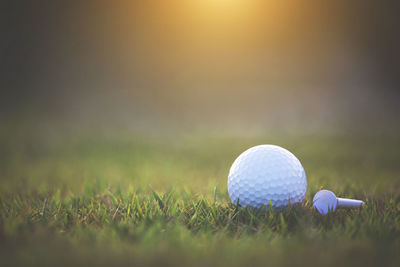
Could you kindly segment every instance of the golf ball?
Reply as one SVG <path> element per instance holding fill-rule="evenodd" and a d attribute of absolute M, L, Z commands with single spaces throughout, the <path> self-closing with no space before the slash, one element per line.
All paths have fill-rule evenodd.
<path fill-rule="evenodd" d="M 306 192 L 307 186 L 306 174 L 299 160 L 289 151 L 281 147 L 273 145 L 260 145 L 251 148 L 243 152 L 234 162 L 230 169 L 228 179 L 228 192 L 231 200 L 234 205 L 247 206 L 259 208 L 265 205 L 271 205 L 275 207 L 287 206 L 290 202 L 292 204 L 303 200 Z"/>

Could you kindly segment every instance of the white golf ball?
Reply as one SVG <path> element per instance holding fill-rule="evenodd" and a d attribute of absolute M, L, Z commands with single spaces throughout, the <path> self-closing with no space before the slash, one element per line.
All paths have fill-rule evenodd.
<path fill-rule="evenodd" d="M 234 162 L 230 169 L 228 180 L 228 192 L 231 200 L 234 205 L 238 204 L 241 206 L 250 206 L 258 209 L 264 205 L 271 205 L 275 207 L 280 207 L 303 201 L 306 192 L 307 186 L 306 174 L 299 160 L 289 151 L 281 147 L 273 145 L 260 145 L 251 148 L 243 152 Z"/>

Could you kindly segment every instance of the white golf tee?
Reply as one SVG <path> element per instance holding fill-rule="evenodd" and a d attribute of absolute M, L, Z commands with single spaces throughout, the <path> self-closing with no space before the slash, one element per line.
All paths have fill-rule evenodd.
<path fill-rule="evenodd" d="M 337 198 L 338 203 L 338 207 L 343 208 L 354 208 L 361 207 L 359 206 L 366 204 L 363 201 L 359 200 L 343 198 Z"/>
<path fill-rule="evenodd" d="M 363 201 L 359 200 L 343 198 L 337 198 L 334 193 L 328 190 L 322 190 L 318 192 L 317 192 L 313 199 L 313 205 L 316 210 L 320 213 L 324 215 L 332 211 L 335 211 L 337 207 L 338 208 L 355 208 L 360 207 L 360 206 L 365 204 Z"/>

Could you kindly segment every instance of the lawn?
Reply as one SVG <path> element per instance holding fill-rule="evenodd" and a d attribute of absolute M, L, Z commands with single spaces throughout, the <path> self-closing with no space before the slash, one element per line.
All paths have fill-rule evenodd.
<path fill-rule="evenodd" d="M 215 265 L 238 266 L 281 266 L 298 265 L 321 266 L 400 266 L 400 138 L 395 135 L 353 133 L 344 135 L 295 135 L 275 134 L 255 136 L 211 135 L 198 134 L 184 135 L 161 134 L 149 135 L 92 133 L 33 134 L 2 131 L 0 141 L 0 259 L 3 266 L 14 265 L 61 266 L 110 265 L 211 266 Z M 228 171 L 235 158 L 248 147 L 264 143 L 275 144 L 285 147 L 297 156 L 305 168 L 308 184 L 306 198 L 302 203 L 283 210 L 257 211 L 236 207 L 230 203 L 226 185 Z M 326 216 L 316 213 L 312 207 L 312 197 L 321 187 L 332 190 L 339 196 L 365 200 L 367 205 L 359 209 L 337 211 Z"/>

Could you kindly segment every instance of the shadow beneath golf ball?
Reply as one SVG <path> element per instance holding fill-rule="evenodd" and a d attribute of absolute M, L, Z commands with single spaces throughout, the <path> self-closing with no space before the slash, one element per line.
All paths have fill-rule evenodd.
<path fill-rule="evenodd" d="M 241 204 L 234 205 L 235 209 L 240 212 L 241 211 L 245 211 L 250 212 L 255 216 L 264 216 L 268 213 L 269 214 L 270 213 L 274 214 L 275 213 L 279 213 L 287 211 L 288 212 L 293 210 L 294 209 L 298 209 L 304 207 L 299 203 L 295 203 L 284 206 L 279 206 L 279 207 L 271 205 L 263 205 L 259 207 L 254 207 L 250 205 L 245 206 L 239 205 Z"/>

